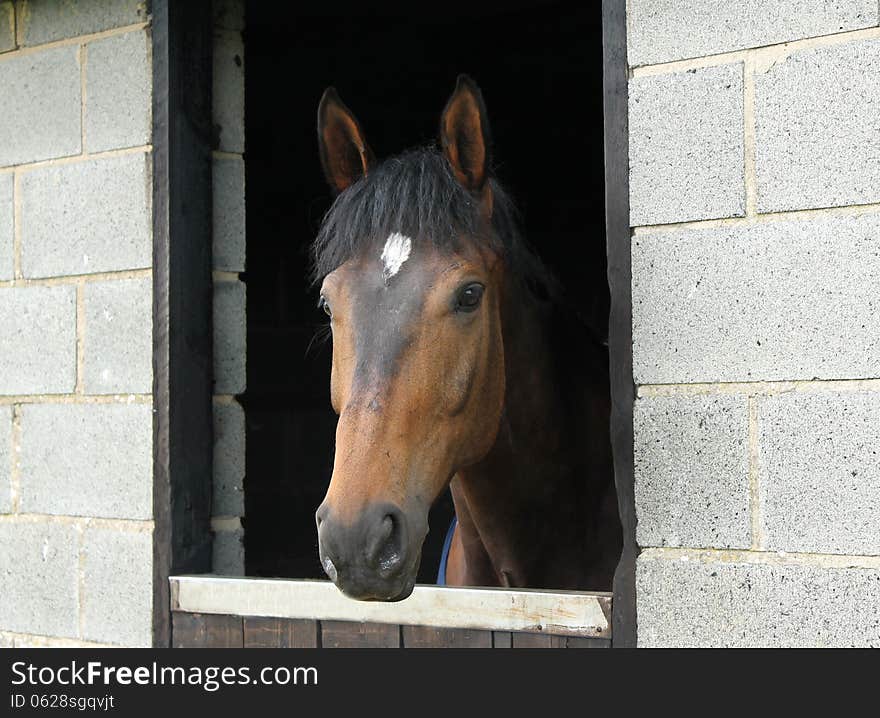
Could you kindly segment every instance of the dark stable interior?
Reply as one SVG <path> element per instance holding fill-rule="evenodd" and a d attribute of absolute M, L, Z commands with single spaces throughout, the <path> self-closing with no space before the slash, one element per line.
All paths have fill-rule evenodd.
<path fill-rule="evenodd" d="M 314 513 L 326 491 L 332 466 L 336 417 L 329 404 L 330 343 L 315 339 L 326 318 L 317 306 L 318 288 L 309 284 L 309 245 L 332 198 L 321 171 L 316 140 L 316 109 L 323 90 L 332 84 L 360 121 L 379 160 L 411 147 L 435 141 L 440 114 L 460 72 L 470 74 L 483 90 L 492 129 L 495 173 L 518 203 L 527 239 L 562 281 L 569 300 L 602 337 L 607 336 L 608 299 L 604 222 L 601 3 L 519 0 L 498 3 L 453 1 L 439 5 L 408 3 L 286 3 L 248 2 L 246 23 L 247 229 L 247 391 L 241 398 L 247 417 L 245 552 L 247 575 L 324 579 L 318 559 Z M 433 584 L 444 537 L 453 511 L 447 491 L 433 508 L 418 581 Z"/>

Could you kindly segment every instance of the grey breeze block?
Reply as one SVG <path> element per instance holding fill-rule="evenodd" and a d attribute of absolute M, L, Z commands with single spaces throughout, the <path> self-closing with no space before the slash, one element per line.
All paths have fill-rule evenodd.
<path fill-rule="evenodd" d="M 880 392 L 826 392 L 822 391 L 766 397 L 759 400 L 759 434 L 760 440 L 759 483 L 762 526 L 767 550 L 858 555 L 880 555 L 880 398 Z"/>
<path fill-rule="evenodd" d="M 5 0 L 0 3 L 0 53 L 6 52 L 16 47 L 14 5 L 12 0 Z"/>
<path fill-rule="evenodd" d="M 637 566 L 638 644 L 650 647 L 880 647 L 880 570 L 857 567 L 838 568 L 790 563 L 750 563 L 743 561 L 720 561 L 709 558 L 684 560 L 642 554 Z"/>
<path fill-rule="evenodd" d="M 13 456 L 12 435 L 13 427 L 11 406 L 0 406 L 0 514 L 10 513 L 12 509 L 11 479 Z"/>
<path fill-rule="evenodd" d="M 243 158 L 221 158 L 213 160 L 213 269 L 224 271 L 241 272 L 245 270 L 246 241 L 245 182 L 245 166 Z"/>
<path fill-rule="evenodd" d="M 14 177 L 12 173 L 0 173 L 0 280 L 8 280 L 13 278 L 14 272 L 14 206 L 13 193 Z"/>
<path fill-rule="evenodd" d="M 741 62 L 722 66 L 682 72 L 633 78 L 629 83 L 630 175 L 630 222 L 632 226 L 672 223 L 743 215 L 745 210 L 743 90 L 743 67 Z"/>
<path fill-rule="evenodd" d="M 68 0 L 61 2 L 54 0 L 21 0 L 19 4 L 19 20 L 24 45 L 35 45 L 81 35 L 95 33 L 142 22 L 147 19 L 146 4 L 145 0 Z"/>
<path fill-rule="evenodd" d="M 245 152 L 245 92 L 244 45 L 240 32 L 214 28 L 213 60 L 213 121 L 219 135 L 219 151 L 241 153 Z"/>
<path fill-rule="evenodd" d="M 212 555 L 212 572 L 219 575 L 235 576 L 244 575 L 245 563 L 243 540 L 244 532 L 242 528 L 231 530 L 216 531 L 213 536 Z"/>
<path fill-rule="evenodd" d="M 867 40 L 796 52 L 775 64 L 766 72 L 755 76 L 756 165 L 758 206 L 760 212 L 782 211 L 880 202 L 880 40 Z"/>
<path fill-rule="evenodd" d="M 4 326 L 3 349 L 0 353 L 0 395 L 59 394 L 72 392 L 76 382 L 76 289 L 72 286 L 36 287 L 0 287 L 0 326 Z"/>
<path fill-rule="evenodd" d="M 240 281 L 222 281 L 214 283 L 214 301 L 213 305 L 214 327 L 214 394 L 238 394 L 244 392 L 246 385 L 246 286 Z"/>
<path fill-rule="evenodd" d="M 245 471 L 246 442 L 244 409 L 236 402 L 213 405 L 214 442 L 213 454 L 214 478 L 214 487 L 212 499 L 212 515 L 226 517 L 243 516 L 245 508 L 243 486 Z"/>
<path fill-rule="evenodd" d="M 738 0 L 734 2 L 720 2 L 716 0 L 628 0 L 628 59 L 630 66 L 647 65 L 703 56 L 876 26 L 880 21 L 877 0 Z"/>
<path fill-rule="evenodd" d="M 151 231 L 151 180 L 149 155 L 134 153 L 35 169 L 22 174 L 22 266 L 25 277 L 49 277 L 151 267 L 152 261 Z"/>
<path fill-rule="evenodd" d="M 149 647 L 152 643 L 153 568 L 152 564 L 153 542 L 151 532 L 130 532 L 88 526 L 84 533 L 83 596 L 82 614 L 83 618 L 83 639 L 136 647 Z"/>
<path fill-rule="evenodd" d="M 632 253 L 634 378 L 637 384 L 870 378 L 880 376 L 880 295 L 877 291 L 877 277 L 880 272 L 880 212 L 740 225 L 637 233 L 633 238 Z"/>
<path fill-rule="evenodd" d="M 749 498 L 748 423 L 748 399 L 741 395 L 716 395 L 712 396 L 677 396 L 640 398 L 635 402 L 634 416 L 635 501 L 638 519 L 637 539 L 639 546 L 685 546 L 690 547 L 749 548 L 751 541 Z"/>
<path fill-rule="evenodd" d="M 152 278 L 143 278 L 87 283 L 84 290 L 85 311 L 83 381 L 85 393 L 92 394 L 152 393 Z"/>
<path fill-rule="evenodd" d="M 8 166 L 79 154 L 81 150 L 81 89 L 78 47 L 61 47 L 0 60 L 0 87 L 2 91 L 2 110 L 0 114 L 0 166 Z"/>
<path fill-rule="evenodd" d="M 87 45 L 86 68 L 85 139 L 89 153 L 149 144 L 151 137 L 151 78 L 149 36 L 145 31 L 141 30 L 95 41 Z"/>
<path fill-rule="evenodd" d="M 20 478 L 22 512 L 143 520 L 152 519 L 152 405 L 147 403 L 29 404 L 20 408 L 21 438 Z"/>
<path fill-rule="evenodd" d="M 16 632 L 58 636 L 76 636 L 78 608 L 77 586 L 78 566 L 78 539 L 75 527 L 55 523 L 5 522 L 0 524 L 0 621 L 2 629 Z"/>

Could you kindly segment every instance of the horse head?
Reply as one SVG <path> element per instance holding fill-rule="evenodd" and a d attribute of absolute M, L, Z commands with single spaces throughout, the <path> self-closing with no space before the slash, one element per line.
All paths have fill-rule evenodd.
<path fill-rule="evenodd" d="M 486 110 L 480 90 L 470 79 L 462 75 L 441 116 L 439 149 L 420 148 L 377 163 L 359 123 L 331 87 L 323 94 L 318 113 L 319 147 L 325 175 L 337 198 L 324 220 L 315 245 L 316 273 L 321 280 L 320 305 L 331 320 L 333 348 L 330 400 L 338 416 L 334 465 L 328 492 L 316 514 L 321 562 L 327 574 L 347 596 L 368 600 L 400 600 L 412 593 L 431 506 L 457 472 L 485 457 L 496 440 L 506 393 L 501 315 L 509 260 L 504 250 L 504 234 L 512 216 L 509 201 L 489 173 L 490 147 Z"/>

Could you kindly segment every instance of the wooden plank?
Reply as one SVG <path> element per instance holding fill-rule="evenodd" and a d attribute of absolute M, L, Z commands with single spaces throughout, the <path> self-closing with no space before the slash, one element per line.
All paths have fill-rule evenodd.
<path fill-rule="evenodd" d="M 327 648 L 400 648 L 400 626 L 392 624 L 340 621 L 320 621 L 322 647 Z"/>
<path fill-rule="evenodd" d="M 425 586 L 417 586 L 411 596 L 404 601 L 392 603 L 355 601 L 346 597 L 329 581 L 319 581 L 193 576 L 178 576 L 171 579 L 176 591 L 178 609 L 191 612 L 321 620 L 365 622 L 484 630 L 523 631 L 605 638 L 610 638 L 610 595 L 603 593 L 565 592 Z"/>
<path fill-rule="evenodd" d="M 238 616 L 204 616 L 206 627 L 206 640 L 205 647 L 214 648 L 243 648 L 243 633 L 242 618 Z"/>
<path fill-rule="evenodd" d="M 562 648 L 566 647 L 566 637 L 562 636 L 547 634 L 517 632 L 512 634 L 512 648 Z"/>
<path fill-rule="evenodd" d="M 319 627 L 317 621 L 301 619 L 286 619 L 259 617 L 244 617 L 244 648 L 314 648 L 319 646 Z"/>
<path fill-rule="evenodd" d="M 607 639 L 600 639 L 576 637 L 571 637 L 567 637 L 566 648 L 611 648 L 611 641 Z"/>
<path fill-rule="evenodd" d="M 173 612 L 173 648 L 243 648 L 243 639 L 242 618 L 238 616 L 190 614 L 181 612 Z"/>
<path fill-rule="evenodd" d="M 175 648 L 183 648 L 200 647 L 204 646 L 205 639 L 204 635 L 205 625 L 201 614 L 194 613 L 172 612 L 173 624 L 173 629 L 172 633 L 173 639 L 172 646 Z"/>
<path fill-rule="evenodd" d="M 572 636 L 563 636 L 548 634 L 524 633 L 512 633 L 512 648 L 611 648 L 611 641 L 607 639 L 588 638 Z"/>
<path fill-rule="evenodd" d="M 403 648 L 491 648 L 493 644 L 492 631 L 487 631 L 436 627 L 428 626 L 401 626 Z"/>
<path fill-rule="evenodd" d="M 512 648 L 512 633 L 507 631 L 493 631 L 493 648 Z"/>
<path fill-rule="evenodd" d="M 186 3 L 155 0 L 151 3 L 152 71 L 153 99 L 152 109 L 153 355 L 153 491 L 154 555 L 153 638 L 155 646 L 169 646 L 172 631 L 167 576 L 177 572 L 207 572 L 211 569 L 212 383 L 212 297 L 211 268 L 212 202 L 211 165 L 212 20 L 210 0 L 193 0 Z"/>
<path fill-rule="evenodd" d="M 332 648 L 406 647 L 413 648 L 606 648 L 611 646 L 610 640 L 525 632 L 496 632 L 423 626 L 402 626 L 364 622 L 330 621 L 319 622 L 306 620 L 191 613 L 175 611 L 173 615 L 173 648 L 203 648 L 207 647 L 230 648 L 312 648 L 322 646 Z"/>
<path fill-rule="evenodd" d="M 609 320 L 609 347 L 612 408 L 610 428 L 619 511 L 623 532 L 623 552 L 614 577 L 613 641 L 615 646 L 631 647 L 636 645 L 635 563 L 637 554 L 634 485 L 633 410 L 635 393 L 632 368 L 631 238 L 629 220 L 628 75 L 626 53 L 626 0 L 602 0 L 603 41 L 603 84 L 605 155 L 605 189 L 606 236 L 611 306 Z"/>

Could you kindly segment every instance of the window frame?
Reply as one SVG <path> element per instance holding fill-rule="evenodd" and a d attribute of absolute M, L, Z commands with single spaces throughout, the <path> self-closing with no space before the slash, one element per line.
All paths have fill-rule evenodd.
<path fill-rule="evenodd" d="M 176 3 L 169 0 L 152 1 L 153 84 L 153 318 L 154 584 L 153 588 L 154 646 L 171 646 L 172 577 L 181 574 L 211 573 L 211 502 L 213 467 L 213 437 L 212 392 L 213 358 L 211 258 L 212 232 L 211 146 L 212 142 L 212 16 L 210 0 Z M 626 55 L 626 0 L 602 0 L 606 236 L 610 293 L 609 344 L 612 400 L 611 431 L 615 475 L 624 547 L 613 584 L 612 646 L 636 646 L 636 555 L 633 440 L 632 316 L 628 160 L 628 69 Z"/>
<path fill-rule="evenodd" d="M 212 126 L 212 9 L 210 0 L 152 0 L 152 115 L 153 343 L 153 642 L 156 647 L 171 646 L 170 574 L 210 572 L 212 540 L 210 526 L 213 465 L 213 413 L 211 396 L 213 371 L 212 284 L 212 179 L 211 156 Z"/>

